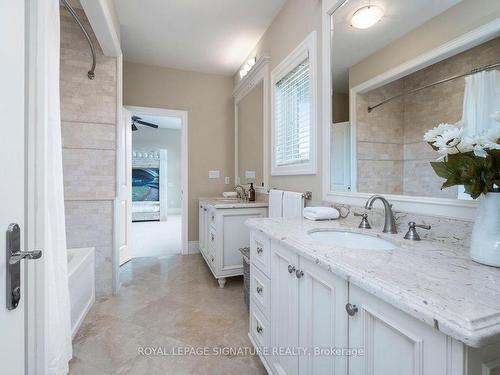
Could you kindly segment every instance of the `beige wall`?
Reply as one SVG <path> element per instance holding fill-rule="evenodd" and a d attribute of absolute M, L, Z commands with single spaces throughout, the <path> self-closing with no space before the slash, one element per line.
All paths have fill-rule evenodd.
<path fill-rule="evenodd" d="M 232 77 L 183 71 L 174 69 L 125 62 L 123 69 L 123 101 L 125 105 L 182 110 L 188 111 L 188 158 L 189 174 L 188 178 L 189 190 L 189 218 L 189 240 L 194 241 L 198 239 L 198 198 L 204 196 L 211 196 L 220 195 L 223 191 L 232 190 L 234 183 L 234 119 L 232 93 L 233 83 Z M 220 179 L 208 179 L 208 170 L 220 170 Z M 231 176 L 231 185 L 224 185 L 224 176 Z"/>
<path fill-rule="evenodd" d="M 116 58 L 105 57 L 102 52 L 83 11 L 76 10 L 90 34 L 96 47 L 97 63 L 94 80 L 89 80 L 87 74 L 91 61 L 89 47 L 79 28 L 66 10 L 61 7 L 61 37 L 60 82 L 64 185 L 66 220 L 67 242 L 68 248 L 85 247 L 96 247 L 96 295 L 112 294 L 113 214 L 113 201 L 115 197 L 115 140 L 117 96 L 116 89 Z"/>
<path fill-rule="evenodd" d="M 181 130 L 177 129 L 167 129 L 163 128 L 155 129 L 144 126 L 138 126 L 139 130 L 132 133 L 132 149 L 135 151 L 142 151 L 147 152 L 156 151 L 162 149 L 167 150 L 167 205 L 169 214 L 180 212 L 181 206 L 181 189 L 182 185 L 181 180 Z"/>
<path fill-rule="evenodd" d="M 263 179 L 263 83 L 261 82 L 238 103 L 238 168 L 241 184 L 248 184 L 252 182 L 256 186 L 261 186 Z M 246 179 L 245 175 L 245 171 L 255 171 L 256 175 L 256 179 Z"/>
<path fill-rule="evenodd" d="M 427 51 L 445 43 L 495 19 L 500 17 L 500 0 L 464 0 L 463 1 L 425 23 L 421 26 L 384 48 L 378 51 L 351 68 L 349 74 L 349 85 L 353 87 L 405 62 Z"/>
<path fill-rule="evenodd" d="M 345 122 L 349 121 L 349 95 L 346 93 L 338 93 L 334 92 L 332 96 L 332 122 L 334 123 Z"/>
<path fill-rule="evenodd" d="M 320 171 L 322 167 L 321 140 L 322 129 L 321 124 L 321 88 L 322 76 L 321 53 L 322 11 L 321 0 L 288 0 L 249 56 L 261 56 L 265 54 L 269 55 L 271 59 L 270 66 L 271 70 L 276 66 L 291 52 L 313 31 L 317 31 L 317 42 L 318 76 L 317 95 L 318 99 L 317 114 L 318 123 L 317 132 L 317 166 L 318 174 L 305 176 L 280 176 L 270 177 L 270 187 L 298 191 L 308 190 L 313 192 L 313 201 L 317 202 L 321 201 L 321 193 L 322 183 Z M 236 84 L 240 78 L 237 73 L 234 78 Z"/>

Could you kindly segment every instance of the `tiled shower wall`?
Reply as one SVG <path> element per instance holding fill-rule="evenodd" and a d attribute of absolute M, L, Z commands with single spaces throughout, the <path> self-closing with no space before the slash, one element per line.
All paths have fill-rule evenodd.
<path fill-rule="evenodd" d="M 496 38 L 476 47 L 362 95 L 358 95 L 357 109 L 358 123 L 358 191 L 452 198 L 457 198 L 457 187 L 439 190 L 442 180 L 435 175 L 429 163 L 437 158 L 437 154 L 422 140 L 425 131 L 442 122 L 453 123 L 459 121 L 462 117 L 465 82 L 463 78 L 454 80 L 447 83 L 435 86 L 390 102 L 368 113 L 367 107 L 403 91 L 407 91 L 453 75 L 464 73 L 481 66 L 498 62 L 500 54 L 500 38 Z"/>
<path fill-rule="evenodd" d="M 88 44 L 77 25 L 65 9 L 61 7 L 61 38 L 60 85 L 63 157 L 67 243 L 69 248 L 88 247 L 96 247 L 96 295 L 112 294 L 113 207 L 113 202 L 115 195 L 115 168 L 117 93 L 117 81 L 116 59 L 104 56 L 83 11 L 76 10 L 92 38 L 97 53 L 97 63 L 94 80 L 89 80 L 87 74 L 92 60 Z"/>

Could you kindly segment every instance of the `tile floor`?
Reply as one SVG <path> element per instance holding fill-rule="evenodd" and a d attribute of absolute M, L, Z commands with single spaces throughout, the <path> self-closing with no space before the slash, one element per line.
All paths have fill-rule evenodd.
<path fill-rule="evenodd" d="M 257 356 L 248 355 L 206 356 L 146 356 L 139 353 L 140 348 L 155 347 L 169 353 L 179 347 L 206 347 L 210 348 L 237 347 L 251 347 L 248 337 L 248 316 L 243 299 L 242 278 L 230 278 L 224 289 L 220 289 L 200 255 L 171 255 L 157 258 L 136 258 L 122 267 L 122 286 L 119 296 L 99 299 L 93 306 L 74 340 L 73 347 L 73 359 L 70 364 L 70 375 L 154 374 L 266 374 Z"/>

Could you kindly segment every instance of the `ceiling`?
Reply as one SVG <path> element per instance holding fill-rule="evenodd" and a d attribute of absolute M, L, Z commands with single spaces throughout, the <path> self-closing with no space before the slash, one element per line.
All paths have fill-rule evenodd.
<path fill-rule="evenodd" d="M 334 13 L 332 25 L 332 75 L 334 90 L 338 92 L 348 92 L 348 69 L 373 53 L 394 41 L 462 0 L 372 0 L 371 4 L 379 5 L 385 12 L 384 17 L 375 25 L 367 29 L 357 29 L 350 26 L 350 19 L 353 13 L 361 7 L 368 4 L 368 0 L 349 0 Z"/>
<path fill-rule="evenodd" d="M 214 74 L 233 75 L 238 69 L 279 11 L 286 0 L 125 0 L 115 1 L 120 23 L 121 42 L 125 60 L 134 62 Z"/>
<path fill-rule="evenodd" d="M 135 115 L 139 116 L 143 121 L 152 123 L 158 125 L 160 129 L 181 129 L 181 119 L 177 117 L 163 116 L 150 115 L 139 113 L 132 113 Z M 140 128 L 142 126 L 137 126 Z"/>

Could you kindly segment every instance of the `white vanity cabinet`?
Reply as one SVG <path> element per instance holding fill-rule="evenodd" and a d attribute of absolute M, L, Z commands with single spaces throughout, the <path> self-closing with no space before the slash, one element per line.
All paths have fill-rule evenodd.
<path fill-rule="evenodd" d="M 279 355 L 271 357 L 271 366 L 276 374 L 334 374 L 347 373 L 346 360 L 341 356 L 331 355 L 329 351 L 333 348 L 339 348 L 346 347 L 347 317 L 344 309 L 347 299 L 346 281 L 322 269 L 309 260 L 299 256 L 292 250 L 280 245 L 276 242 L 271 241 L 271 286 L 272 303 L 271 324 L 272 328 L 271 345 L 275 348 L 299 348 L 307 350 L 307 354 L 298 352 L 293 355 Z"/>
<path fill-rule="evenodd" d="M 267 217 L 267 207 L 258 207 L 257 203 L 247 203 L 243 202 L 230 206 L 226 204 L 217 204 L 217 201 L 209 200 L 208 201 L 200 200 L 199 205 L 199 246 L 200 252 L 208 265 L 215 278 L 217 278 L 220 287 L 223 288 L 227 277 L 243 275 L 243 261 L 239 248 L 248 247 L 250 242 L 250 231 L 244 224 L 247 219 L 252 218 Z"/>
<path fill-rule="evenodd" d="M 268 349 L 266 355 L 259 355 L 269 373 L 283 375 L 307 374 L 366 375 L 500 375 L 500 345 L 496 344 L 478 349 L 472 348 L 417 319 L 320 266 L 293 249 L 255 229 L 251 233 L 251 260 L 250 337 L 255 346 Z M 340 353 L 331 353 L 335 349 L 339 350 L 348 348 L 352 351 L 350 356 Z"/>

